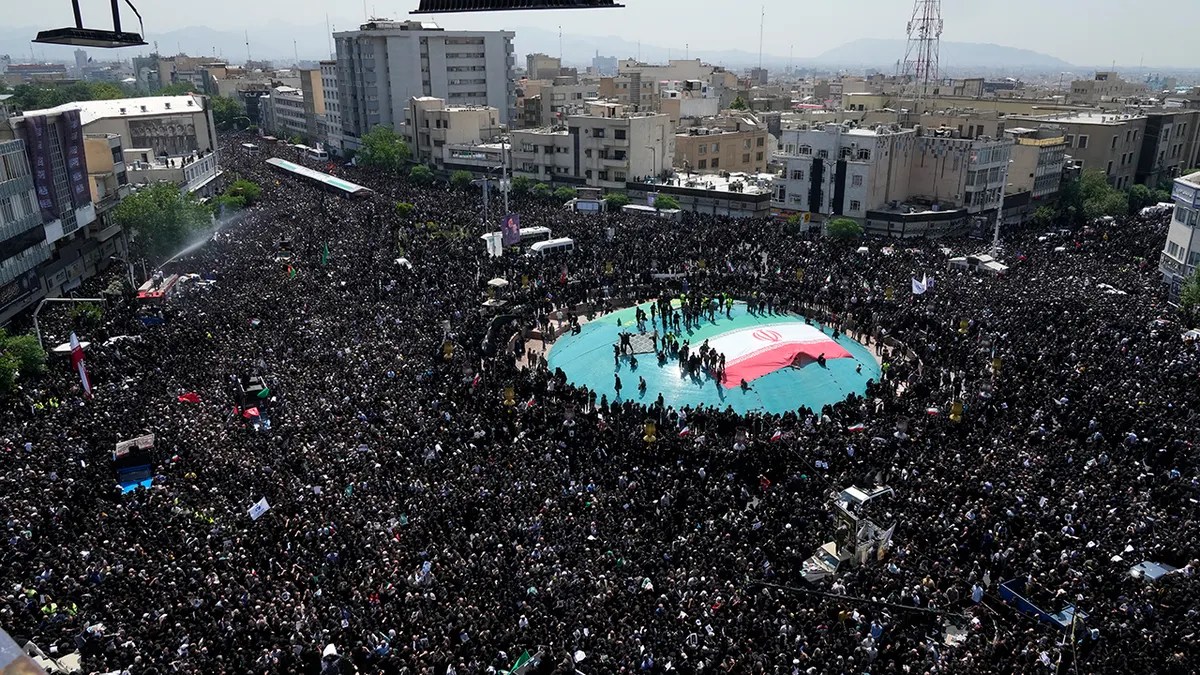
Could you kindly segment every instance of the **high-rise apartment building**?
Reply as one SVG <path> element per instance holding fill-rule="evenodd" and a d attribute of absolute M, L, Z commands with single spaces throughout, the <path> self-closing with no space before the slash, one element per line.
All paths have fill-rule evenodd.
<path fill-rule="evenodd" d="M 337 54 L 339 101 L 345 147 L 357 149 L 360 137 L 379 124 L 401 130 L 411 99 L 430 96 L 442 99 L 450 106 L 490 106 L 498 109 L 502 125 L 510 125 L 516 116 L 516 93 L 513 75 L 515 60 L 513 49 L 514 32 L 505 31 L 448 31 L 430 22 L 377 20 L 363 24 L 359 30 L 335 33 Z"/>
<path fill-rule="evenodd" d="M 342 153 L 342 124 L 338 88 L 337 62 L 332 60 L 320 61 L 321 84 L 324 94 L 325 115 L 321 122 L 319 131 L 323 141 L 331 153 L 338 154 Z"/>
<path fill-rule="evenodd" d="M 24 142 L 20 140 L 0 141 L 0 325 L 6 323 L 16 314 L 38 300 L 43 294 L 36 268 L 50 257 L 50 248 L 47 244 L 31 171 L 27 158 Z"/>
<path fill-rule="evenodd" d="M 1160 259 L 1159 267 L 1162 274 L 1164 283 L 1168 286 L 1171 297 L 1178 299 L 1182 285 L 1200 266 L 1200 172 L 1176 178 L 1173 182 L 1172 197 L 1175 205 L 1165 244 Z"/>

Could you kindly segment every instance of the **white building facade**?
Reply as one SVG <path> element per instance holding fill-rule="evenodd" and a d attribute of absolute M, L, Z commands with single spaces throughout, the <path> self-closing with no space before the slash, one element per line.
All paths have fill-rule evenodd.
<path fill-rule="evenodd" d="M 360 30 L 336 33 L 338 94 L 344 147 L 357 149 L 360 137 L 378 125 L 390 126 L 399 132 L 411 99 L 430 96 L 445 100 L 448 105 L 490 106 L 499 110 L 501 124 L 511 125 L 516 115 L 516 91 L 513 77 L 515 61 L 513 46 L 514 33 L 509 31 L 447 31 L 432 23 L 411 21 L 400 22 L 379 20 L 363 24 Z"/>
<path fill-rule="evenodd" d="M 785 166 L 776 187 L 775 206 L 782 211 L 811 214 L 821 220 L 839 215 L 864 220 L 868 211 L 885 207 L 888 203 L 905 199 L 908 193 L 909 167 L 916 136 L 915 130 L 895 130 L 885 127 L 866 129 L 837 124 L 783 130 L 780 139 L 783 150 L 776 158 Z"/>
<path fill-rule="evenodd" d="M 342 123 L 338 90 L 338 70 L 336 61 L 320 61 L 321 86 L 324 92 L 325 106 L 325 114 L 319 122 L 323 142 L 330 152 L 336 154 L 341 154 L 343 149 L 342 134 Z"/>
<path fill-rule="evenodd" d="M 1172 195 L 1175 206 L 1159 266 L 1164 282 L 1170 290 L 1171 297 L 1178 298 L 1181 287 L 1200 265 L 1200 172 L 1174 179 Z"/>

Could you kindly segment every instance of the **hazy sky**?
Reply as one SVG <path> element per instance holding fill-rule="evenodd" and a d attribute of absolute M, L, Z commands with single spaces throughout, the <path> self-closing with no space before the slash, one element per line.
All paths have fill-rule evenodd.
<path fill-rule="evenodd" d="M 476 29 L 534 27 L 556 30 L 560 24 L 564 32 L 616 35 L 666 47 L 738 48 L 755 53 L 759 45 L 759 7 L 766 9 L 765 52 L 778 55 L 812 56 L 859 37 L 903 38 L 912 7 L 912 0 L 749 0 L 622 0 L 626 9 L 440 15 L 436 20 L 446 28 Z M 1194 41 L 1200 22 L 1200 2 L 1189 0 L 943 0 L 944 40 L 991 43 L 1036 50 L 1078 64 L 1099 64 L 1200 66 Z M 364 18 L 362 0 L 134 0 L 145 20 L 148 33 L 201 25 L 219 29 L 269 30 L 272 24 L 310 25 L 324 23 L 326 12 L 338 30 L 355 27 Z M 10 24 L 46 27 L 72 24 L 69 0 L 30 2 L 4 0 L 5 21 Z M 416 0 L 366 0 L 366 11 L 379 16 L 402 17 L 417 6 Z M 109 3 L 102 0 L 82 0 L 85 24 L 106 24 Z M 123 17 L 130 14 L 122 2 Z"/>

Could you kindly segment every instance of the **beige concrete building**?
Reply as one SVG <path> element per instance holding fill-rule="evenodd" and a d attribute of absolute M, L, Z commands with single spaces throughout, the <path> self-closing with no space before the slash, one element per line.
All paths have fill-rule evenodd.
<path fill-rule="evenodd" d="M 1164 109 L 1138 110 L 1147 116 L 1145 135 L 1139 157 L 1135 181 L 1153 188 L 1165 187 L 1180 174 L 1200 165 L 1200 110 L 1172 108 Z"/>
<path fill-rule="evenodd" d="M 550 56 L 542 53 L 535 53 L 526 55 L 526 77 L 532 80 L 551 80 L 561 75 L 562 65 L 560 58 Z"/>
<path fill-rule="evenodd" d="M 1073 104 L 1095 106 L 1105 103 L 1110 103 L 1131 97 L 1144 95 L 1148 93 L 1148 87 L 1144 84 L 1125 81 L 1115 71 L 1098 71 L 1089 79 L 1072 81 L 1068 101 Z"/>
<path fill-rule="evenodd" d="M 1106 173 L 1110 184 L 1119 189 L 1126 189 L 1135 183 L 1140 152 L 1147 125 L 1147 116 L 1139 113 L 1107 113 L 1099 111 L 1090 111 L 1044 115 L 1013 115 L 1009 117 L 1010 123 L 1020 122 L 1023 127 L 1043 124 L 1060 127 L 1064 130 L 1067 145 L 1066 152 L 1076 165 L 1084 170 L 1097 169 Z"/>
<path fill-rule="evenodd" d="M 1035 129 L 1018 127 L 1006 130 L 1006 134 L 1015 140 L 1016 144 L 1012 150 L 1012 162 L 1009 168 L 1007 193 L 1029 192 L 1034 201 L 1053 199 L 1059 191 L 1066 159 L 1066 138 L 1062 128 L 1043 126 Z"/>
<path fill-rule="evenodd" d="M 476 154 L 487 154 L 476 147 L 498 141 L 500 133 L 499 111 L 495 107 L 483 106 L 447 106 L 444 100 L 432 97 L 411 98 L 407 115 L 407 123 L 403 128 L 408 136 L 408 141 L 415 160 L 445 170 L 450 165 L 463 164 L 462 160 L 470 159 Z"/>
<path fill-rule="evenodd" d="M 720 117 L 706 118 L 679 129 L 675 136 L 674 166 L 688 172 L 706 173 L 733 172 L 756 174 L 765 172 L 770 158 L 767 128 L 752 116 L 741 114 L 727 114 Z"/>
<path fill-rule="evenodd" d="M 525 94 L 522 107 L 519 100 L 518 105 L 521 110 L 522 126 L 528 128 L 537 128 L 562 122 L 571 115 L 586 114 L 588 104 L 598 99 L 599 91 L 599 81 L 578 82 L 569 77 L 561 77 L 551 82 L 533 81 L 525 81 L 524 86 Z"/>
<path fill-rule="evenodd" d="M 325 88 L 322 81 L 322 69 L 303 69 L 299 71 L 301 84 L 300 89 L 303 100 L 306 133 L 305 136 L 311 144 L 323 143 L 327 135 L 324 129 L 324 119 L 326 114 L 325 95 Z"/>
<path fill-rule="evenodd" d="M 669 169 L 675 154 L 675 139 L 674 128 L 667 115 L 632 112 L 629 107 L 617 103 L 595 102 L 588 105 L 588 114 L 568 117 L 566 124 L 535 130 L 519 130 L 512 133 L 512 151 L 513 173 L 544 182 L 553 182 L 610 189 L 624 189 L 626 182 L 642 177 L 658 175 Z"/>

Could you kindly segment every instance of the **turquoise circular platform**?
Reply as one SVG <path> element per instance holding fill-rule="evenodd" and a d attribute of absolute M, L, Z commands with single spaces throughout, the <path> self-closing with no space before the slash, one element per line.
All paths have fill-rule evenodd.
<path fill-rule="evenodd" d="M 636 307 L 629 307 L 584 324 L 579 335 L 564 334 L 555 342 L 547 357 L 550 369 L 562 368 L 571 384 L 585 387 L 612 400 L 617 396 L 614 374 L 621 378 L 620 400 L 632 400 L 651 405 L 661 392 L 666 404 L 677 409 L 687 406 L 696 407 L 731 408 L 736 412 L 781 414 L 804 407 L 818 412 L 823 406 L 840 402 L 853 393 L 864 394 L 868 381 L 880 379 L 880 366 L 865 346 L 842 334 L 833 342 L 830 328 L 820 331 L 797 314 L 752 316 L 744 303 L 735 303 L 730 317 L 718 312 L 714 321 L 702 320 L 699 326 L 679 333 L 680 340 L 688 340 L 694 351 L 705 341 L 727 357 L 727 382 L 719 383 L 712 374 L 685 375 L 675 357 L 660 366 L 654 353 L 637 354 L 638 368 L 632 369 L 629 355 L 622 355 L 614 366 L 613 346 L 619 344 L 621 331 L 636 332 Z M 638 390 L 639 378 L 644 378 L 648 387 L 644 393 Z M 812 361 L 820 354 L 828 359 L 824 366 Z M 748 389 L 742 390 L 740 382 L 747 379 Z M 649 303 L 640 306 L 649 314 Z"/>

